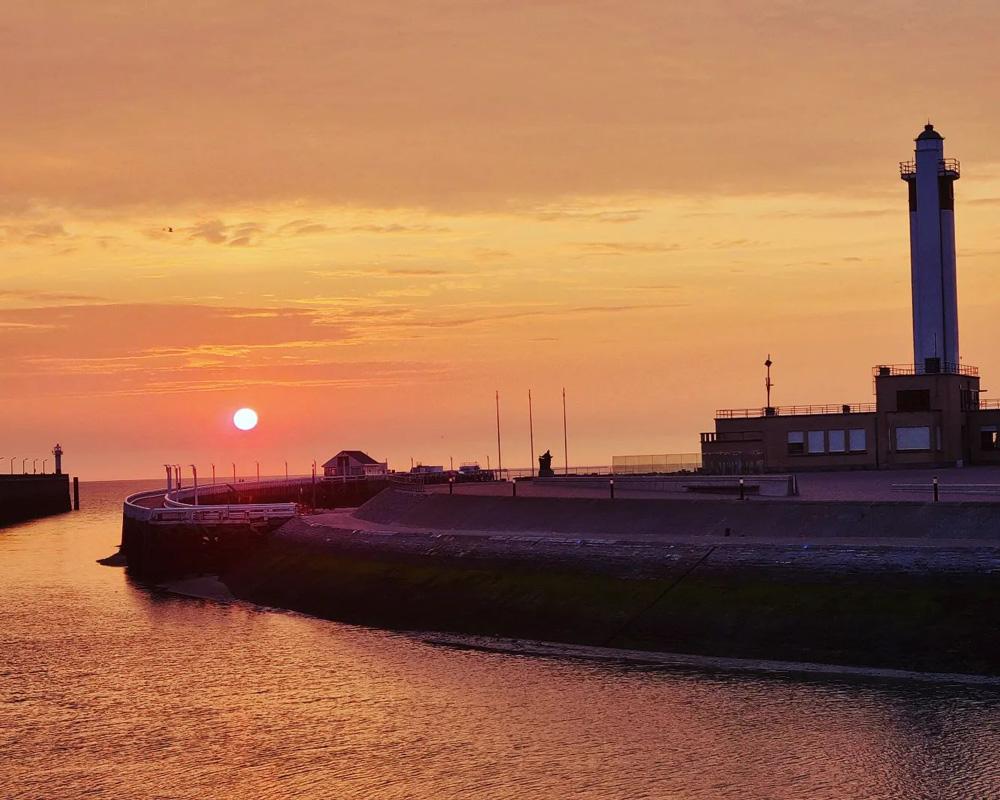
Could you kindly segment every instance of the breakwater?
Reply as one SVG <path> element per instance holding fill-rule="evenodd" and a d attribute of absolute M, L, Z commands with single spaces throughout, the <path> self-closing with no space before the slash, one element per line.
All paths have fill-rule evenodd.
<path fill-rule="evenodd" d="M 65 512 L 71 509 L 69 482 L 69 476 L 64 474 L 16 475 L 0 475 L 0 525 L 13 523 Z"/>
<path fill-rule="evenodd" d="M 265 545 L 268 534 L 284 524 L 294 511 L 293 503 L 316 504 L 326 508 L 352 507 L 369 500 L 385 488 L 386 481 L 319 482 L 314 486 L 300 483 L 237 484 L 233 486 L 222 484 L 200 488 L 199 505 L 193 505 L 194 489 L 174 490 L 167 499 L 165 489 L 144 492 L 127 499 L 123 509 L 121 555 L 130 571 L 137 576 L 159 579 L 199 573 L 219 573 Z"/>
<path fill-rule="evenodd" d="M 308 519 L 292 520 L 268 536 L 264 544 L 221 574 L 236 597 L 353 623 L 399 629 L 428 630 L 693 654 L 1000 676 L 1000 504 L 954 504 L 949 509 L 961 538 L 947 537 L 947 514 L 918 503 L 910 510 L 864 502 L 864 508 L 840 508 L 832 523 L 824 523 L 823 504 L 745 503 L 712 500 L 659 505 L 657 501 L 635 501 L 635 509 L 606 510 L 617 501 L 461 497 L 408 495 L 387 491 L 358 511 L 353 519 L 425 524 L 422 530 L 355 528 L 311 524 Z M 618 530 L 613 517 L 634 527 Z M 885 530 L 898 531 L 898 537 L 880 538 Z M 890 521 L 901 512 L 904 528 Z"/>

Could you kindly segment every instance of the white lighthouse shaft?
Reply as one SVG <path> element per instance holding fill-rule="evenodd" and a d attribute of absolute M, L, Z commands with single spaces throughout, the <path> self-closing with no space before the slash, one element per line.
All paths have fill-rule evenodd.
<path fill-rule="evenodd" d="M 901 165 L 901 177 L 908 183 L 909 193 L 914 361 L 917 367 L 929 371 L 952 370 L 958 367 L 959 359 L 953 184 L 959 177 L 958 162 L 952 159 L 944 160 L 943 139 L 929 123 L 916 139 L 915 160 Z"/>

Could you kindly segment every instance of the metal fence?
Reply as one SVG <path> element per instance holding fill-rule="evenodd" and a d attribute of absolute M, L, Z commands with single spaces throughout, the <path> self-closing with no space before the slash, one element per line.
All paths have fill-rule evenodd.
<path fill-rule="evenodd" d="M 701 455 L 697 453 L 677 454 L 629 455 L 613 456 L 611 470 L 614 475 L 666 474 L 685 472 L 695 472 L 701 469 L 702 465 Z"/>

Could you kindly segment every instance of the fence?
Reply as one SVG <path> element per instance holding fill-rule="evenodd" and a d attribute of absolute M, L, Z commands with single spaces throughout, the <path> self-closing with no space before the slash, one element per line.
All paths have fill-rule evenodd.
<path fill-rule="evenodd" d="M 613 456 L 611 470 L 614 475 L 665 474 L 687 472 L 695 472 L 701 469 L 702 465 L 701 455 L 697 453 L 688 453 L 684 454 L 626 455 Z"/>

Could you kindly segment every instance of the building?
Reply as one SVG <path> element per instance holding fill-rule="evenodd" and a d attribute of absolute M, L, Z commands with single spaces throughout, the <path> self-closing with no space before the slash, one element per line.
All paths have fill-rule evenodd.
<path fill-rule="evenodd" d="M 342 450 L 322 465 L 324 477 L 361 477 L 384 476 L 388 471 L 386 462 L 378 462 L 362 451 L 356 450 Z"/>
<path fill-rule="evenodd" d="M 954 183 L 961 174 L 958 160 L 944 158 L 943 137 L 928 123 L 916 139 L 915 160 L 900 163 L 900 175 L 908 190 L 913 327 L 913 364 L 879 365 L 873 368 L 875 403 L 796 406 L 717 410 L 714 431 L 700 434 L 704 471 L 717 474 L 732 473 L 843 469 L 873 469 L 912 466 L 961 466 L 967 464 L 1000 464 L 1000 400 L 982 400 L 978 368 L 960 363 L 954 223 Z"/>

